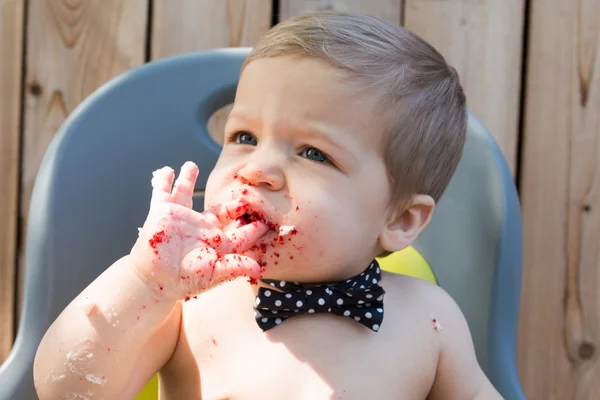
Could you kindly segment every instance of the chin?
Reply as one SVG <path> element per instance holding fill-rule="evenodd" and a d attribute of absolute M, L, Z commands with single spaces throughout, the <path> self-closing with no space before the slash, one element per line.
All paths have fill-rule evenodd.
<path fill-rule="evenodd" d="M 283 270 L 293 270 L 297 264 L 294 259 L 294 255 L 295 251 L 286 249 L 289 246 L 282 246 L 278 241 L 278 235 L 266 235 L 263 239 L 256 244 L 250 247 L 250 249 L 239 254 L 247 256 L 255 260 L 260 266 L 264 268 L 264 275 L 271 273 L 271 271 L 279 273 Z"/>
<path fill-rule="evenodd" d="M 262 278 L 267 279 L 293 281 L 291 282 L 302 281 L 302 277 L 306 278 L 306 265 L 315 265 L 302 258 L 296 246 L 290 238 L 282 242 L 281 236 L 274 232 L 270 232 L 263 237 L 259 242 L 240 254 L 253 259 L 262 267 Z"/>
<path fill-rule="evenodd" d="M 295 241 L 296 230 L 292 227 L 282 226 L 268 232 L 256 243 L 246 250 L 240 253 L 241 254 L 250 257 L 258 262 L 261 266 L 274 268 L 280 265 L 295 264 L 294 259 L 302 250 L 302 246 L 296 244 Z"/>

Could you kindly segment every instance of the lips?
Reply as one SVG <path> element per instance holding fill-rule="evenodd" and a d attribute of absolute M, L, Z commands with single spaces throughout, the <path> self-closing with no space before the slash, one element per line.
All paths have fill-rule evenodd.
<path fill-rule="evenodd" d="M 248 225 L 252 223 L 262 223 L 268 226 L 270 230 L 278 231 L 279 225 L 275 223 L 272 219 L 268 217 L 264 211 L 260 210 L 253 206 L 254 205 L 248 204 L 248 212 L 225 225 L 221 228 L 223 231 L 227 231 L 239 228 Z"/>
<path fill-rule="evenodd" d="M 278 230 L 277 225 L 268 218 L 267 218 L 263 212 L 259 211 L 251 211 L 245 214 L 238 219 L 239 226 L 243 226 L 255 222 L 261 222 L 268 226 L 272 230 Z"/>
<path fill-rule="evenodd" d="M 253 222 L 251 218 L 251 214 L 249 214 L 247 213 L 242 216 L 237 218 L 236 221 L 238 227 L 244 226 L 249 224 Z"/>

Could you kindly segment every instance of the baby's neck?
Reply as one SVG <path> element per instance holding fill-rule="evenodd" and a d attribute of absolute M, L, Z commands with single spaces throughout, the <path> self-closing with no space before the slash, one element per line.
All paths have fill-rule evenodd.
<path fill-rule="evenodd" d="M 352 274 L 352 276 L 343 277 L 340 279 L 334 279 L 320 282 L 302 283 L 300 285 L 310 289 L 310 286 L 325 285 L 333 285 L 344 282 L 349 279 L 353 279 L 365 271 L 369 268 L 371 264 L 369 263 L 362 269 L 358 273 Z M 256 283 L 251 285 L 252 291 L 255 296 L 257 296 L 260 288 L 267 288 L 271 290 L 283 291 L 278 288 L 276 283 L 274 286 L 260 279 Z M 275 281 L 279 280 L 289 282 L 293 282 L 292 280 L 282 279 L 277 279 L 269 277 L 264 279 L 268 280 Z"/>

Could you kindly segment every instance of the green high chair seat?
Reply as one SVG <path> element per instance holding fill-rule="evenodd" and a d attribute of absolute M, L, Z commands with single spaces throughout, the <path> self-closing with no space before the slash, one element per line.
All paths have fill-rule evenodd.
<path fill-rule="evenodd" d="M 39 171 L 32 196 L 26 241 L 24 298 L 19 328 L 13 349 L 0 368 L 0 400 L 36 399 L 32 376 L 34 355 L 45 331 L 67 304 L 106 268 L 129 251 L 146 216 L 151 192 L 149 181 L 151 172 L 165 165 L 176 167 L 188 160 L 196 162 L 201 170 L 196 189 L 202 190 L 221 148 L 207 133 L 207 121 L 216 110 L 232 102 L 242 62 L 250 51 L 246 47 L 207 51 L 168 58 L 136 68 L 112 80 L 97 90 L 69 115 L 48 148 Z M 490 380 L 506 399 L 523 399 L 516 368 L 516 342 L 521 274 L 521 222 L 518 198 L 511 174 L 497 145 L 479 121 L 470 113 L 466 146 L 462 160 L 435 212 L 431 223 L 408 252 L 390 258 L 388 269 L 417 275 L 425 279 L 434 279 L 431 271 L 418 267 L 410 273 L 416 262 L 432 269 L 438 282 L 456 301 L 465 315 L 472 334 L 479 362 Z M 195 201 L 195 208 L 201 211 L 204 200 L 199 196 Z"/>

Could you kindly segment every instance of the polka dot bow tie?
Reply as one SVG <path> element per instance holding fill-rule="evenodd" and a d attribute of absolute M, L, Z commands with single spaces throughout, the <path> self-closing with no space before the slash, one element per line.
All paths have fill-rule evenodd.
<path fill-rule="evenodd" d="M 383 319 L 383 300 L 385 291 L 378 283 L 381 278 L 381 272 L 377 262 L 373 261 L 365 271 L 357 276 L 333 285 L 302 285 L 285 281 L 263 279 L 262 281 L 278 290 L 260 287 L 258 293 L 254 307 L 256 322 L 263 331 L 271 329 L 290 317 L 301 314 L 324 313 L 329 313 L 350 318 L 374 331 L 378 331 Z"/>

